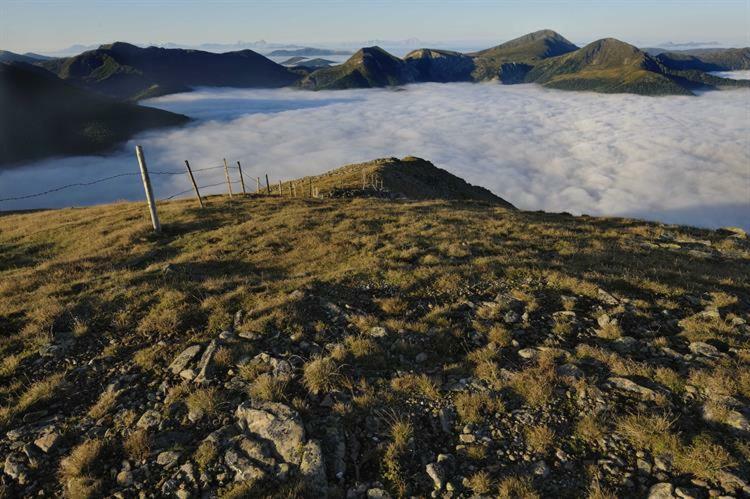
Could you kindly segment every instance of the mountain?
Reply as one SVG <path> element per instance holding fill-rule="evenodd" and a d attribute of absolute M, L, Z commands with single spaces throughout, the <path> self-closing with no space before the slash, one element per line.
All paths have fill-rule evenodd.
<path fill-rule="evenodd" d="M 32 53 L 18 54 L 10 51 L 0 50 L 0 63 L 6 63 L 19 62 L 31 64 L 46 60 L 50 60 L 51 58 Z"/>
<path fill-rule="evenodd" d="M 419 81 L 426 82 L 438 82 L 471 81 L 473 72 L 475 68 L 474 60 L 469 56 L 457 52 L 432 49 L 418 49 L 407 54 L 404 59 L 407 63 L 417 71 Z"/>
<path fill-rule="evenodd" d="M 5 164 L 36 159 L 52 155 L 97 153 L 108 150 L 138 132 L 152 128 L 178 125 L 188 121 L 187 117 L 161 110 L 114 101 L 71 86 L 50 73 L 38 67 L 20 63 L 9 64 L 1 63 L 0 68 L 0 143 L 0 164 Z"/>
<path fill-rule="evenodd" d="M 195 50 L 159 48 L 155 47 L 141 48 L 127 43 L 117 42 L 73 57 L 43 62 L 42 66 L 75 85 L 123 100 L 136 100 L 171 93 L 188 91 L 197 86 L 265 87 L 273 88 L 291 85 L 298 80 L 299 76 L 280 65 L 251 50 L 244 50 L 219 54 Z"/>
<path fill-rule="evenodd" d="M 295 63 L 291 64 L 292 67 L 299 68 L 305 68 L 309 69 L 313 71 L 320 68 L 326 68 L 336 64 L 335 62 L 327 59 L 319 58 L 314 58 L 310 59 L 302 58 L 302 60 Z"/>
<path fill-rule="evenodd" d="M 718 71 L 745 70 L 750 69 L 750 46 L 745 48 L 707 49 L 695 49 L 660 53 L 655 57 L 658 61 L 670 69 L 681 70 Z"/>
<path fill-rule="evenodd" d="M 305 57 L 299 56 L 295 56 L 281 62 L 280 64 L 285 66 L 296 65 L 308 59 Z"/>
<path fill-rule="evenodd" d="M 375 46 L 360 49 L 348 60 L 344 64 L 315 71 L 302 80 L 301 87 L 315 90 L 332 89 L 383 87 L 388 86 L 401 85 L 418 81 L 417 72 L 413 67 L 379 47 Z"/>
<path fill-rule="evenodd" d="M 307 47 L 297 49 L 280 49 L 271 51 L 266 55 L 273 57 L 290 57 L 295 56 L 310 57 L 323 56 L 346 55 L 352 55 L 352 51 L 326 49 Z"/>
<path fill-rule="evenodd" d="M 368 189 L 374 190 L 373 194 L 380 192 L 391 198 L 418 200 L 432 199 L 455 200 L 470 200 L 487 202 L 511 209 L 515 209 L 513 205 L 483 187 L 475 186 L 421 158 L 409 156 L 402 159 L 394 158 L 385 158 L 363 163 L 347 165 L 318 176 L 301 178 L 302 186 L 311 182 L 324 197 L 356 197 L 362 194 L 363 178 Z M 373 188 L 372 178 L 376 179 L 377 189 Z"/>
<path fill-rule="evenodd" d="M 538 61 L 575 51 L 578 47 L 558 33 L 551 30 L 541 30 L 520 37 L 488 49 L 470 54 L 474 59 L 476 66 L 473 77 L 478 80 L 484 80 L 497 78 L 503 81 L 503 70 L 512 75 L 512 84 L 518 81 L 517 71 L 522 68 L 527 70 Z"/>
<path fill-rule="evenodd" d="M 609 38 L 596 41 L 576 51 L 540 62 L 527 74 L 526 81 L 539 83 L 547 87 L 570 90 L 584 90 L 608 93 L 632 93 L 648 95 L 692 95 L 692 89 L 704 86 L 720 86 L 724 83 L 731 85 L 727 80 L 697 73 L 681 72 L 673 72 L 663 66 L 654 58 L 635 47 L 619 40 Z"/>

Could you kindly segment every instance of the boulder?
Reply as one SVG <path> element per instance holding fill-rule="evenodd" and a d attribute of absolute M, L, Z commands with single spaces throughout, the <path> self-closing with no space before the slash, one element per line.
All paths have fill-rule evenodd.
<path fill-rule="evenodd" d="M 190 362 L 197 356 L 201 349 L 200 345 L 194 345 L 187 348 L 180 353 L 171 363 L 168 368 L 173 374 L 178 375 L 181 371 L 185 370 Z"/>
<path fill-rule="evenodd" d="M 305 442 L 305 431 L 298 413 L 284 404 L 272 402 L 263 402 L 255 403 L 248 401 L 238 406 L 235 415 L 240 428 L 270 442 L 279 456 L 286 462 L 299 465 L 301 457 L 300 452 Z"/>
<path fill-rule="evenodd" d="M 303 450 L 300 466 L 300 471 L 308 493 L 314 497 L 327 498 L 327 488 L 326 469 L 321 446 L 319 442 L 315 440 L 308 441 Z"/>
<path fill-rule="evenodd" d="M 656 391 L 638 384 L 629 379 L 620 377 L 612 377 L 608 379 L 608 384 L 614 388 L 628 392 L 637 395 L 641 398 L 649 400 L 653 400 L 656 396 Z"/>

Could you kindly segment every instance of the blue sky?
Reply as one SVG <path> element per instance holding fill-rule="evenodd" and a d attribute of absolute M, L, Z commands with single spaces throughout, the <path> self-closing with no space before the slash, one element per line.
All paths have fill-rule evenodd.
<path fill-rule="evenodd" d="M 666 42 L 715 41 L 725 45 L 750 45 L 750 0 L 571 0 L 563 1 L 541 0 L 265 0 L 246 1 L 232 0 L 197 1 L 189 0 L 0 0 L 0 48 L 15 51 L 46 51 L 64 48 L 73 44 L 97 44 L 120 40 L 135 42 L 198 44 L 206 42 L 227 43 L 265 39 L 270 42 L 315 43 L 355 42 L 376 39 L 396 40 L 410 38 L 436 42 L 474 42 L 491 44 L 542 28 L 552 28 L 578 44 L 610 35 L 641 46 Z"/>

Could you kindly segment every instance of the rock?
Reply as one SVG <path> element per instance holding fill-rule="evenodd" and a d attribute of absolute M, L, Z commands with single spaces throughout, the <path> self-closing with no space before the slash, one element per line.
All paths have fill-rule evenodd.
<path fill-rule="evenodd" d="M 35 445 L 44 452 L 47 453 L 53 450 L 57 445 L 60 441 L 61 435 L 55 430 L 46 432 L 36 439 L 34 442 Z"/>
<path fill-rule="evenodd" d="M 300 464 L 300 471 L 308 493 L 312 496 L 326 498 L 327 496 L 327 487 L 326 470 L 321 446 L 319 442 L 315 440 L 310 440 L 304 447 Z"/>
<path fill-rule="evenodd" d="M 198 363 L 198 373 L 194 380 L 196 383 L 205 384 L 213 377 L 215 369 L 213 359 L 218 346 L 217 340 L 212 340 L 206 348 Z"/>
<path fill-rule="evenodd" d="M 574 364 L 569 363 L 559 366 L 556 370 L 558 375 L 564 377 L 571 377 L 575 379 L 579 379 L 584 377 L 583 371 Z"/>
<path fill-rule="evenodd" d="M 598 325 L 602 328 L 606 326 L 612 322 L 614 323 L 618 322 L 616 320 L 612 320 L 609 315 L 605 314 L 601 314 L 597 319 L 597 321 Z"/>
<path fill-rule="evenodd" d="M 384 327 L 378 326 L 374 326 L 376 327 L 372 327 L 369 331 L 369 335 L 372 337 L 377 338 L 382 338 L 386 336 L 387 336 L 387 331 Z"/>
<path fill-rule="evenodd" d="M 156 462 L 164 468 L 169 469 L 177 465 L 180 458 L 180 453 L 176 451 L 165 451 L 158 454 Z"/>
<path fill-rule="evenodd" d="M 461 442 L 466 443 L 473 443 L 477 440 L 473 434 L 461 434 L 459 438 Z"/>
<path fill-rule="evenodd" d="M 201 345 L 194 345 L 187 348 L 180 353 L 173 361 L 168 368 L 173 374 L 178 375 L 181 371 L 185 370 L 190 362 L 197 356 L 201 349 Z"/>
<path fill-rule="evenodd" d="M 147 410 L 141 416 L 136 424 L 137 427 L 148 430 L 158 427 L 161 420 L 161 414 L 155 410 Z"/>
<path fill-rule="evenodd" d="M 300 461 L 300 451 L 303 447 L 305 439 L 305 432 L 300 419 L 296 411 L 281 403 L 267 402 L 255 403 L 248 401 L 238 406 L 235 415 L 241 429 L 254 434 L 271 442 L 277 452 L 286 462 L 298 465 Z"/>
<path fill-rule="evenodd" d="M 712 358 L 720 356 L 720 353 L 718 349 L 712 345 L 702 342 L 697 341 L 690 343 L 689 348 L 692 353 L 703 356 Z"/>
<path fill-rule="evenodd" d="M 518 353 L 519 357 L 529 360 L 534 358 L 539 355 L 539 351 L 537 349 L 533 348 L 525 348 L 518 351 Z"/>
<path fill-rule="evenodd" d="M 534 474 L 539 476 L 544 477 L 548 476 L 550 472 L 548 465 L 543 461 L 539 461 L 534 464 L 532 469 Z"/>
<path fill-rule="evenodd" d="M 15 452 L 11 452 L 6 457 L 4 465 L 4 472 L 13 479 L 19 482 L 19 484 L 23 485 L 28 481 L 27 470 L 24 458 L 22 454 Z"/>
<path fill-rule="evenodd" d="M 520 316 L 517 312 L 513 310 L 508 310 L 504 316 L 504 321 L 509 324 L 513 324 L 519 322 L 520 320 Z"/>
<path fill-rule="evenodd" d="M 266 477 L 266 473 L 261 467 L 235 448 L 230 448 L 225 453 L 224 457 L 226 465 L 233 471 L 235 472 L 235 481 L 249 481 L 251 482 L 261 480 Z"/>
<path fill-rule="evenodd" d="M 421 352 L 415 357 L 415 361 L 418 363 L 422 363 L 426 361 L 428 357 L 427 353 Z"/>
<path fill-rule="evenodd" d="M 128 470 L 124 470 L 117 473 L 116 480 L 117 484 L 124 487 L 128 487 L 132 485 L 134 480 L 132 472 Z"/>
<path fill-rule="evenodd" d="M 388 492 L 381 488 L 371 488 L 367 490 L 367 499 L 391 499 L 391 495 Z"/>
<path fill-rule="evenodd" d="M 674 489 L 673 485 L 670 483 L 661 482 L 654 485 L 649 489 L 648 499 L 674 499 L 675 497 L 673 493 Z"/>
<path fill-rule="evenodd" d="M 634 351 L 638 348 L 639 344 L 638 340 L 632 337 L 628 336 L 624 336 L 614 340 L 611 344 L 612 348 L 619 353 L 625 353 Z"/>
<path fill-rule="evenodd" d="M 446 478 L 444 469 L 440 464 L 436 463 L 431 463 L 426 466 L 426 472 L 433 482 L 434 488 L 439 491 L 443 489 Z"/>
<path fill-rule="evenodd" d="M 685 499 L 699 499 L 703 496 L 698 489 L 686 487 L 676 487 L 674 492 L 676 496 Z"/>
<path fill-rule="evenodd" d="M 653 400 L 656 396 L 656 392 L 648 388 L 638 384 L 629 379 L 620 377 L 612 377 L 608 379 L 609 385 L 615 388 L 635 394 L 644 399 Z"/>
<path fill-rule="evenodd" d="M 253 358 L 251 362 L 263 364 L 269 367 L 272 375 L 275 377 L 281 377 L 287 379 L 292 378 L 294 373 L 292 366 L 288 361 L 276 358 L 266 353 L 260 353 Z"/>
<path fill-rule="evenodd" d="M 444 432 L 448 434 L 452 434 L 452 428 L 454 423 L 455 417 L 454 411 L 450 408 L 441 408 L 439 412 L 439 417 L 441 428 Z"/>

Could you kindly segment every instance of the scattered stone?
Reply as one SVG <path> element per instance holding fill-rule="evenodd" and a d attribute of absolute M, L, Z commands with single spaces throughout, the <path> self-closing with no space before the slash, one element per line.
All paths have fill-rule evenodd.
<path fill-rule="evenodd" d="M 520 357 L 529 360 L 534 358 L 538 356 L 539 354 L 539 350 L 535 348 L 525 348 L 518 351 L 519 358 Z"/>
<path fill-rule="evenodd" d="M 656 391 L 638 384 L 629 379 L 620 377 L 610 377 L 608 382 L 612 387 L 635 394 L 644 399 L 653 400 L 656 396 Z"/>
<path fill-rule="evenodd" d="M 173 374 L 177 375 L 187 368 L 188 364 L 197 356 L 201 349 L 200 345 L 194 345 L 187 348 L 180 353 L 173 361 L 168 368 Z"/>
<path fill-rule="evenodd" d="M 219 343 L 215 340 L 212 340 L 206 348 L 198 364 L 198 373 L 194 380 L 197 384 L 207 384 L 213 376 L 215 369 L 213 359 Z"/>
<path fill-rule="evenodd" d="M 60 441 L 61 437 L 60 433 L 56 431 L 52 430 L 44 433 L 34 441 L 34 444 L 45 453 L 48 453 L 54 449 Z"/>
<path fill-rule="evenodd" d="M 27 483 L 27 470 L 24 457 L 22 454 L 15 452 L 11 452 L 6 457 L 4 465 L 4 472 L 9 476 L 20 484 L 23 485 Z"/>
<path fill-rule="evenodd" d="M 299 451 L 303 448 L 305 437 L 305 432 L 300 419 L 296 411 L 281 403 L 269 402 L 254 403 L 250 400 L 238 406 L 235 415 L 241 430 L 250 432 L 270 441 L 274 446 L 277 453 L 288 463 L 299 464 L 301 456 Z"/>
<path fill-rule="evenodd" d="M 158 454 L 156 462 L 161 466 L 167 469 L 172 468 L 176 466 L 180 458 L 180 453 L 176 451 L 165 451 Z"/>
<path fill-rule="evenodd" d="M 691 352 L 697 355 L 714 358 L 720 356 L 720 353 L 718 349 L 712 345 L 702 342 L 697 341 L 690 343 L 689 348 Z"/>
<path fill-rule="evenodd" d="M 161 416 L 159 412 L 155 410 L 146 410 L 139 419 L 136 424 L 137 427 L 148 430 L 158 427 L 161 420 Z"/>
<path fill-rule="evenodd" d="M 673 493 L 674 491 L 674 486 L 670 483 L 666 483 L 662 482 L 654 485 L 649 489 L 648 499 L 674 499 L 675 497 Z"/>
<path fill-rule="evenodd" d="M 374 326 L 376 327 L 372 327 L 369 331 L 369 335 L 372 337 L 377 338 L 382 338 L 387 336 L 387 332 L 386 328 L 379 326 Z"/>
<path fill-rule="evenodd" d="M 300 472 L 305 483 L 309 494 L 316 497 L 327 497 L 327 488 L 326 469 L 321 446 L 319 442 L 315 440 L 309 440 L 303 451 L 300 466 Z"/>

